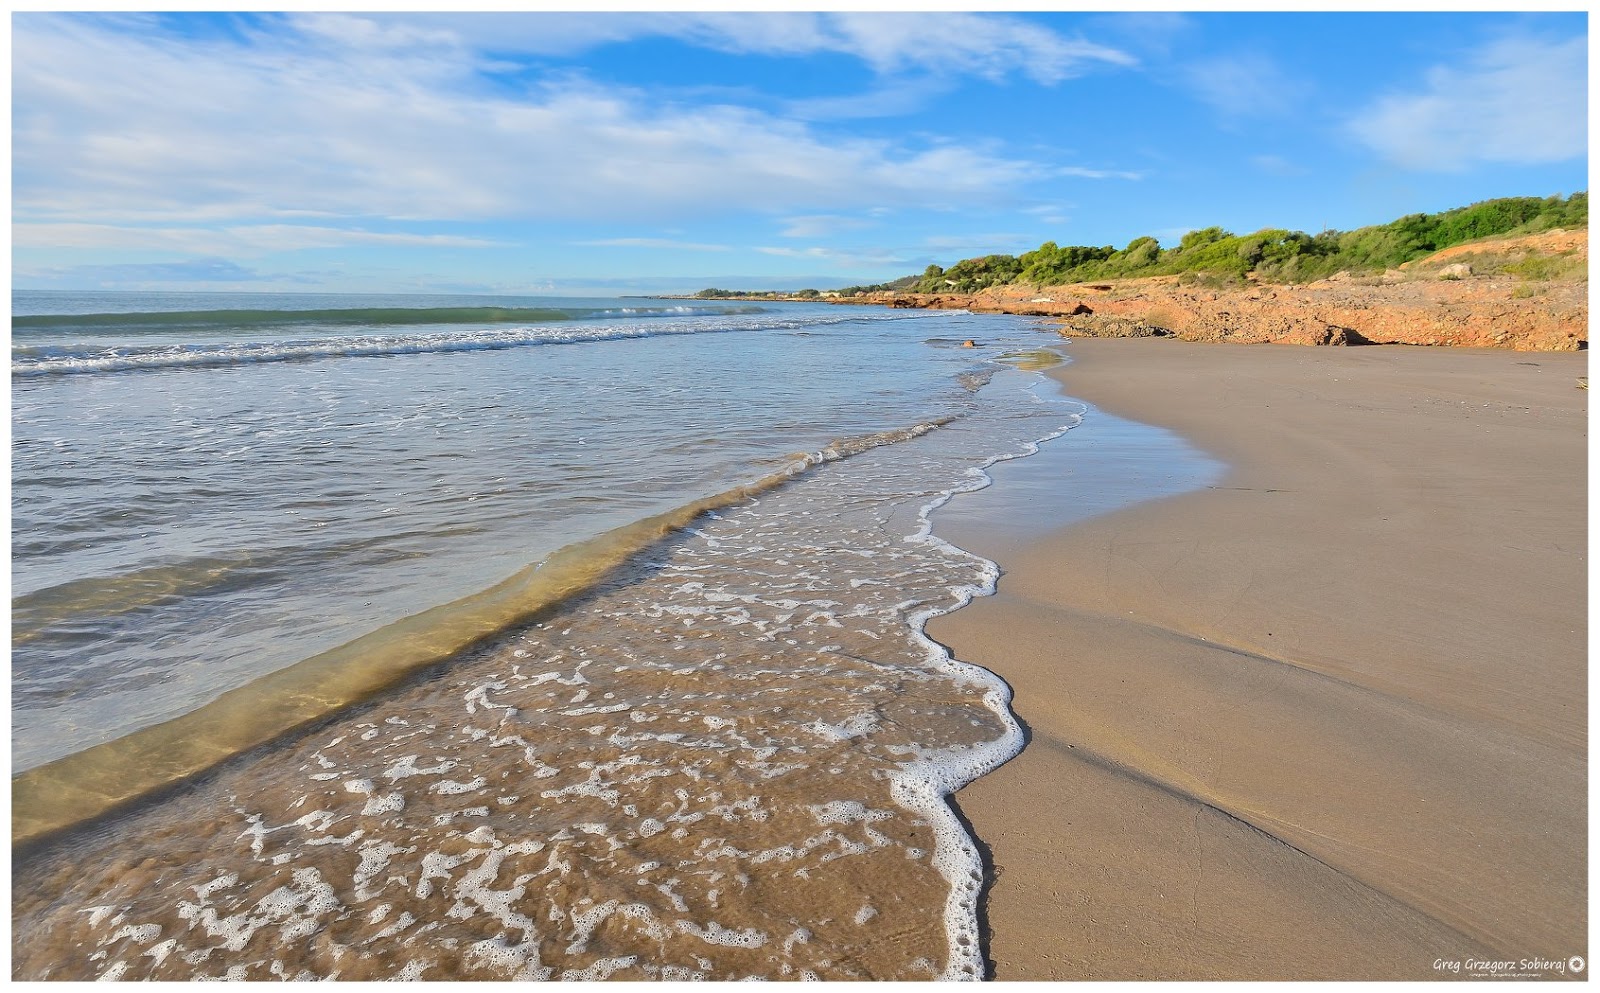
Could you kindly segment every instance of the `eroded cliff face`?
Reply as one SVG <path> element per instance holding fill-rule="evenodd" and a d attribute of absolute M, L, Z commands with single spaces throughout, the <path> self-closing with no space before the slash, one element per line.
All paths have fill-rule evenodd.
<path fill-rule="evenodd" d="M 1558 232 L 1457 246 L 1379 276 L 1354 277 L 1345 274 L 1303 285 L 1255 283 L 1211 286 L 1170 276 L 1038 288 L 1018 286 L 993 287 L 975 294 L 883 294 L 843 301 L 1058 317 L 1063 336 L 1168 336 L 1195 341 L 1324 345 L 1392 344 L 1494 347 L 1530 351 L 1569 351 L 1587 348 L 1587 233 Z"/>

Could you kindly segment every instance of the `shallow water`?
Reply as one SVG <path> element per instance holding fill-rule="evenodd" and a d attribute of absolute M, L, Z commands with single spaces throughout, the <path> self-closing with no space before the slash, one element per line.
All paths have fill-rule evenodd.
<path fill-rule="evenodd" d="M 1008 461 L 989 470 L 995 485 L 964 496 L 941 509 L 937 521 L 939 533 L 963 548 L 980 549 L 1004 561 L 1010 550 L 1024 548 L 1040 534 L 1142 502 L 1182 494 L 1221 482 L 1227 467 L 1176 433 L 1109 414 L 1092 405 L 1084 404 L 1081 427 L 1046 446 L 1034 457 Z"/>
<path fill-rule="evenodd" d="M 921 634 L 922 622 L 991 587 L 996 569 L 934 536 L 929 517 L 953 494 L 986 484 L 984 469 L 1074 425 L 1083 406 L 1064 400 L 1036 373 L 1038 332 L 1018 319 L 814 308 L 779 315 L 727 315 L 759 326 L 510 348 L 22 377 L 23 437 L 46 439 L 45 424 L 117 469 L 50 487 L 30 477 L 36 502 L 82 500 L 93 485 L 196 494 L 197 508 L 152 525 L 63 512 L 51 521 L 87 520 L 82 546 L 40 541 L 20 592 L 19 683 L 15 736 L 38 754 L 68 713 L 67 748 L 95 745 L 15 779 L 14 832 L 43 838 L 14 866 L 13 964 L 15 978 L 627 978 L 931 978 L 981 975 L 976 918 L 979 860 L 942 797 L 1021 746 L 1003 683 L 951 659 Z M 170 409 L 197 399 L 255 410 L 273 430 L 249 434 L 271 457 L 244 460 L 246 486 L 215 465 L 212 448 L 172 464 L 168 445 L 131 457 L 105 438 L 104 423 L 144 418 L 186 429 Z M 105 655 L 29 669 L 28 630 L 46 647 L 67 629 Z M 62 836 L 60 826 L 201 770 L 186 786 Z M 449 491 L 430 505 L 427 489 L 378 493 L 410 459 Z M 521 584 L 607 559 L 535 604 Z M 52 396 L 101 414 L 99 432 L 56 416 Z M 575 434 L 606 454 L 566 464 L 548 457 Z M 272 474 L 310 460 L 312 500 Z M 126 550 L 139 541 L 162 552 L 181 535 L 178 566 Z M 282 510 L 311 507 L 325 528 L 285 526 Z M 129 788 L 128 781 L 181 753 L 191 763 Z M 319 434 L 333 445 L 320 467 L 305 445 Z M 244 714 L 265 714 L 265 726 L 237 739 Z M 429 655 L 443 631 L 473 636 Z M 215 418 L 176 433 L 192 445 Z M 320 667 L 297 659 L 333 642 Z M 329 690 L 355 671 L 377 681 Z M 524 485 L 485 486 L 488 471 Z M 377 503 L 403 516 L 373 522 Z M 615 498 L 596 514 L 584 498 Z"/>
<path fill-rule="evenodd" d="M 218 695 L 449 601 L 485 591 L 565 546 L 745 483 L 832 441 L 959 415 L 972 400 L 960 377 L 981 374 L 991 357 L 944 347 L 936 340 L 962 317 L 815 305 L 752 310 L 674 301 L 568 301 L 567 311 L 591 315 L 532 326 L 407 324 L 399 351 L 373 352 L 367 346 L 396 327 L 325 321 L 330 312 L 385 313 L 392 299 L 308 298 L 310 322 L 287 328 L 270 320 L 178 328 L 150 323 L 150 314 L 182 303 L 220 312 L 217 298 L 138 298 L 152 312 L 123 316 L 127 323 L 18 329 L 13 358 L 13 770 L 20 771 L 194 710 Z M 18 305 L 103 312 L 121 296 L 34 296 Z M 967 317 L 987 334 L 1030 335 L 1021 321 Z M 227 358 L 219 364 L 185 365 L 192 356 Z M 253 296 L 220 295 L 222 301 L 260 305 Z"/>
<path fill-rule="evenodd" d="M 941 795 L 1011 755 L 1021 743 L 999 681 L 953 661 L 919 634 L 923 618 L 956 606 L 994 581 L 994 567 L 931 536 L 927 516 L 950 492 L 980 485 L 997 438 L 1009 434 L 1008 456 L 1074 423 L 1077 405 L 1039 400 L 1032 377 L 1005 372 L 986 388 L 1013 399 L 932 431 L 830 463 L 662 542 L 595 591 L 549 619 L 311 733 L 293 747 L 233 764 L 196 790 L 74 842 L 18 872 L 13 966 L 19 978 L 337 976 L 341 978 L 926 978 L 982 975 L 974 913 L 979 863 Z"/>

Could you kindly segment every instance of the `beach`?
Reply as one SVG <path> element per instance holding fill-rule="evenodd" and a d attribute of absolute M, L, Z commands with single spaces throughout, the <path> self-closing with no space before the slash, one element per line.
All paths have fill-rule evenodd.
<path fill-rule="evenodd" d="M 1416 978 L 1477 961 L 1565 961 L 1584 952 L 1583 358 L 1457 350 L 1204 345 L 1166 339 L 1068 341 L 1021 317 L 782 304 L 782 310 L 623 309 L 580 299 L 539 323 L 483 328 L 487 315 L 334 298 L 302 312 L 157 309 L 97 314 L 99 296 L 44 319 L 12 356 L 22 473 L 18 615 L 35 623 L 14 654 L 14 741 L 35 750 L 13 778 L 13 978 L 533 979 Z M 150 451 L 109 489 L 80 471 L 125 452 L 118 435 L 73 429 L 59 409 L 98 425 L 138 416 Z M 158 536 L 76 508 L 166 507 L 183 497 Z M 285 667 L 291 631 L 333 646 Z M 63 556 L 59 536 L 89 521 L 102 531 Z M 195 418 L 227 397 L 240 416 Z M 386 389 L 397 375 L 427 390 Z"/>
<path fill-rule="evenodd" d="M 1082 426 L 1048 451 L 1064 467 L 1104 413 L 1172 429 L 1229 467 L 1216 484 L 1044 532 L 1023 516 L 940 525 L 947 540 L 1000 562 L 998 594 L 931 623 L 929 635 L 1010 682 L 1029 743 L 1018 757 L 955 796 L 989 860 L 988 951 L 995 979 L 1419 979 L 1519 972 L 1552 978 L 1586 948 L 1585 414 L 1584 355 L 1385 347 L 1219 346 L 1149 338 L 1070 342 L 1071 364 L 1053 373 L 1070 395 L 1093 404 Z"/>
<path fill-rule="evenodd" d="M 1277 13 L 867 10 L 777 12 L 25 12 L 14 18 L 13 253 L 10 296 L 10 979 L 40 981 L 887 981 L 1587 979 L 1588 17 L 1579 11 Z"/>

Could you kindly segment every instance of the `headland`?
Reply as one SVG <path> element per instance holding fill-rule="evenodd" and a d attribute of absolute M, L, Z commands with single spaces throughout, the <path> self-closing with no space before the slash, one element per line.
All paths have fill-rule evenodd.
<path fill-rule="evenodd" d="M 1556 230 L 1521 237 L 1485 239 L 1451 247 L 1378 274 L 1336 273 L 1324 279 L 1302 283 L 1180 275 L 1103 280 L 1060 285 L 1002 284 L 969 293 L 910 293 L 883 290 L 830 298 L 831 302 L 1028 315 L 1061 319 L 1063 334 L 1073 337 L 1171 337 L 1189 341 L 1318 345 L 1394 344 L 1499 348 L 1529 351 L 1575 351 L 1588 347 L 1587 232 Z"/>

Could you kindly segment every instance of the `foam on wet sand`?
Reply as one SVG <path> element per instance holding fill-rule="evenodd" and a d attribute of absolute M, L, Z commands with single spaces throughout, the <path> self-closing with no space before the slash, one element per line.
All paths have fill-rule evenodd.
<path fill-rule="evenodd" d="M 1023 398 L 843 459 L 701 518 L 553 616 L 311 732 L 291 745 L 244 757 L 184 794 L 87 833 L 22 867 L 14 901 L 14 969 L 28 978 L 813 978 L 956 978 L 982 975 L 976 908 L 981 864 L 944 794 L 1013 754 L 1022 740 L 993 675 L 957 662 L 920 632 L 925 621 L 993 587 L 994 565 L 932 536 L 928 515 L 952 492 L 984 485 L 981 467 L 1074 424 L 1079 406 Z M 1031 381 L 1017 372 L 992 388 Z"/>

